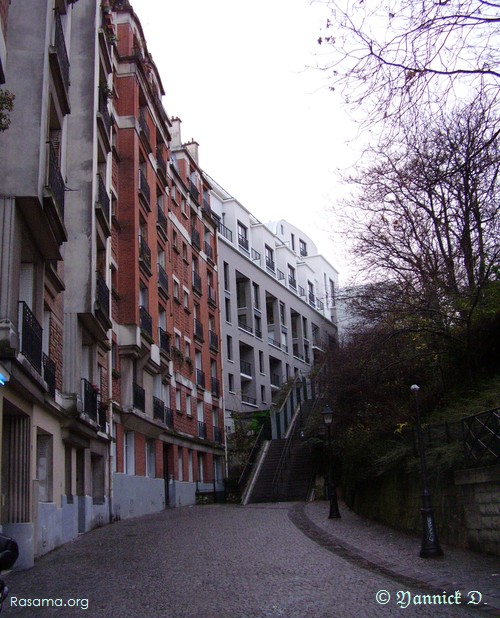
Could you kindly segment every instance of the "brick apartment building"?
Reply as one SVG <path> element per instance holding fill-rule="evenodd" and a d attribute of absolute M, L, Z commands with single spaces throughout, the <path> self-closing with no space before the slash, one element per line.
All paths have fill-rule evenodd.
<path fill-rule="evenodd" d="M 113 312 L 113 397 L 115 453 L 113 483 L 113 510 L 117 517 L 135 515 L 164 507 L 165 502 L 171 505 L 194 504 L 196 490 L 216 488 L 222 484 L 224 452 L 222 394 L 219 387 L 221 372 L 217 276 L 216 229 L 211 216 L 208 186 L 199 169 L 196 144 L 181 145 L 179 119 L 170 120 L 161 103 L 163 88 L 160 77 L 148 51 L 140 23 L 127 2 L 117 9 L 117 65 L 114 100 L 117 126 L 113 162 L 113 186 L 117 197 L 113 220 L 112 244 Z"/>
<path fill-rule="evenodd" d="M 207 182 L 201 178 L 195 144 L 181 145 L 178 121 L 171 122 L 161 104 L 162 84 L 148 51 L 140 23 L 128 3 L 91 0 L 28 0 L 9 4 L 0 0 L 0 56 L 2 81 L 16 96 L 9 129 L 0 134 L 0 329 L 1 527 L 20 544 L 19 567 L 31 566 L 34 558 L 94 527 L 116 519 L 195 501 L 196 491 L 219 489 L 223 477 L 224 459 L 216 235 L 211 216 Z"/>

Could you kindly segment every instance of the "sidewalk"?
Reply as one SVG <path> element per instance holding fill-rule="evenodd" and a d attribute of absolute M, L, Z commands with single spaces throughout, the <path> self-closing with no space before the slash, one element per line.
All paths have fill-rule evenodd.
<path fill-rule="evenodd" d="M 425 559 L 419 557 L 421 539 L 417 536 L 409 535 L 358 516 L 344 504 L 340 503 L 341 519 L 328 519 L 329 505 L 328 501 L 317 501 L 306 504 L 302 503 L 293 506 L 289 513 L 290 519 L 308 536 L 326 548 L 352 562 L 390 577 L 405 585 L 422 590 L 422 594 L 430 593 L 441 594 L 445 591 L 450 594 L 460 589 L 465 604 L 469 591 L 478 591 L 482 596 L 482 610 L 493 616 L 500 616 L 500 558 L 442 545 L 444 553 L 443 558 Z"/>

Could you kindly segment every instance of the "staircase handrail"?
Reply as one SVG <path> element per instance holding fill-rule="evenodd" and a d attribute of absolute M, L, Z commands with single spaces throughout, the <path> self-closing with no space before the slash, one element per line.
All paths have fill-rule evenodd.
<path fill-rule="evenodd" d="M 261 445 L 265 438 L 266 433 L 269 429 L 269 424 L 267 419 L 261 426 L 246 462 L 242 472 L 238 480 L 238 487 L 242 487 L 247 480 L 250 474 L 252 468 L 255 462 L 256 455 L 260 449 Z"/>
<path fill-rule="evenodd" d="M 272 483 L 273 493 L 274 498 L 278 498 L 279 488 L 279 483 L 282 479 L 282 476 L 286 460 L 288 459 L 296 430 L 297 419 L 301 419 L 301 414 L 299 413 L 293 415 L 291 424 L 288 430 L 288 435 L 275 472 Z M 278 411 L 280 412 L 286 405 L 299 379 L 302 383 L 303 378 L 299 373 L 295 378 L 283 403 Z M 301 408 L 303 401 L 299 400 L 299 408 Z"/>

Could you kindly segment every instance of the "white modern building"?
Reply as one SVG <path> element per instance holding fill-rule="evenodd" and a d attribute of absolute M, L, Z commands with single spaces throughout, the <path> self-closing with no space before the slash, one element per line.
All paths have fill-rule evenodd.
<path fill-rule="evenodd" d="M 221 323 L 226 424 L 230 429 L 234 418 L 245 418 L 260 410 L 271 410 L 273 438 L 285 435 L 290 419 L 272 408 L 273 398 L 285 383 L 299 374 L 306 377 L 321 360 L 324 353 L 337 337 L 335 305 L 335 294 L 338 284 L 338 271 L 318 252 L 315 243 L 299 229 L 284 220 L 264 225 L 246 208 L 210 178 L 213 188 L 211 198 L 212 211 L 218 222 Z"/>

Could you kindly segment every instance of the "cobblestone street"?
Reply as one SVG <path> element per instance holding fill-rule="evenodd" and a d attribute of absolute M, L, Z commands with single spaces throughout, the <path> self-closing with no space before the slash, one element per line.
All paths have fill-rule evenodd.
<path fill-rule="evenodd" d="M 349 561 L 310 538 L 296 527 L 289 516 L 290 503 L 244 507 L 219 505 L 179 508 L 133 520 L 127 520 L 95 530 L 40 559 L 30 571 L 8 573 L 6 579 L 11 593 L 4 606 L 5 616 L 77 616 L 82 613 L 91 616 L 163 616 L 169 618 L 248 618 L 259 617 L 312 618 L 392 616 L 481 616 L 483 612 L 461 605 L 409 606 L 405 609 L 396 603 L 398 591 L 408 591 L 404 599 L 417 599 L 430 591 L 410 587 Z M 53 609 L 19 607 L 28 599 L 58 599 L 67 606 Z M 388 591 L 391 598 L 385 605 L 377 604 L 377 591 Z M 383 592 L 378 600 L 387 601 L 387 594 Z M 78 601 L 79 607 L 69 607 Z M 446 590 L 448 596 L 455 590 Z"/>

